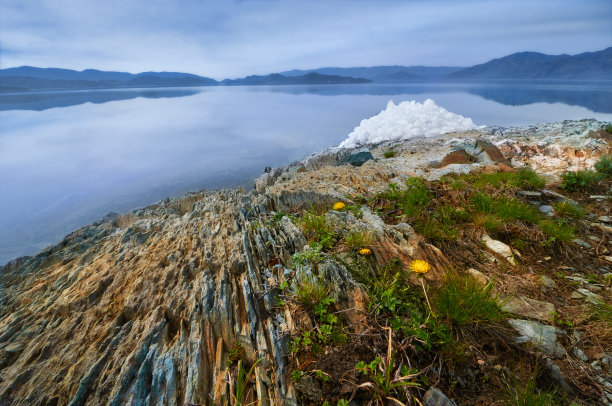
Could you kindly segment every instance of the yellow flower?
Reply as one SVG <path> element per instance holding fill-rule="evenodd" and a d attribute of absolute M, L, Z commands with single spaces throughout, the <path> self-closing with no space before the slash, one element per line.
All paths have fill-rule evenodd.
<path fill-rule="evenodd" d="M 371 254 L 373 252 L 369 249 L 367 248 L 363 248 L 358 252 L 362 255 L 366 256 Z"/>
<path fill-rule="evenodd" d="M 338 202 L 333 205 L 333 210 L 340 210 L 344 208 L 345 207 L 345 203 L 341 202 Z"/>
<path fill-rule="evenodd" d="M 427 273 L 430 269 L 431 268 L 430 264 L 425 261 L 421 260 L 414 260 L 410 265 L 410 270 L 418 274 L 423 274 Z"/>

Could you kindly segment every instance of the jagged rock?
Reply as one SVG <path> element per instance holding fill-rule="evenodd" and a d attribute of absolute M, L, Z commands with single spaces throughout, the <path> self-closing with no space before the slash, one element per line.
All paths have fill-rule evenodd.
<path fill-rule="evenodd" d="M 506 300 L 502 308 L 503 311 L 517 315 L 543 321 L 547 321 L 551 319 L 551 314 L 555 311 L 555 307 L 553 304 L 525 297 L 511 297 Z"/>
<path fill-rule="evenodd" d="M 508 165 L 510 163 L 504 156 L 499 148 L 490 142 L 483 139 L 478 139 L 474 142 L 464 146 L 466 152 L 477 162 L 490 164 L 499 163 Z"/>
<path fill-rule="evenodd" d="M 455 402 L 451 400 L 445 395 L 441 391 L 434 387 L 430 387 L 430 389 L 426 393 L 423 399 L 423 404 L 426 406 L 457 406 Z"/>
<path fill-rule="evenodd" d="M 565 353 L 562 347 L 557 343 L 556 336 L 558 334 L 564 334 L 563 331 L 555 327 L 542 324 L 534 321 L 515 319 L 510 319 L 509 322 L 512 327 L 521 335 L 516 340 L 517 343 L 529 343 L 533 345 L 546 355 L 553 357 L 561 357 Z"/>
<path fill-rule="evenodd" d="M 269 212 L 294 204 L 328 201 L 329 197 L 313 194 L 273 196 L 223 191 L 202 193 L 191 200 L 170 200 L 154 208 L 136 211 L 123 227 L 109 227 L 108 223 L 89 226 L 71 235 L 61 244 L 35 257 L 22 260 L 2 269 L 3 304 L 0 308 L 0 351 L 3 370 L 0 385 L 0 404 L 104 404 L 119 405 L 156 404 L 177 405 L 205 403 L 211 393 L 218 402 L 229 397 L 228 384 L 235 379 L 235 372 L 226 366 L 228 351 L 236 345 L 243 347 L 247 364 L 263 359 L 256 369 L 255 394 L 262 404 L 298 404 L 286 363 L 287 331 L 296 324 L 290 312 L 269 305 L 290 258 L 306 244 L 305 236 L 286 216 L 274 227 L 252 226 L 266 223 Z M 327 260 L 320 270 L 334 287 L 337 301 L 355 313 L 347 312 L 346 318 L 353 328 L 358 329 L 357 312 L 367 308 L 367 295 L 342 265 Z M 135 240 L 137 234 L 145 234 L 147 239 Z"/>

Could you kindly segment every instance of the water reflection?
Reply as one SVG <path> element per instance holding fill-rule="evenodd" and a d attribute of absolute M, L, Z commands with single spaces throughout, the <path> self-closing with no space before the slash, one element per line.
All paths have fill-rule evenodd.
<path fill-rule="evenodd" d="M 334 96 L 349 95 L 394 96 L 408 94 L 468 93 L 509 106 L 517 106 L 538 103 L 558 103 L 584 107 L 594 112 L 612 113 L 612 81 L 576 82 L 540 81 L 536 82 L 520 81 L 493 81 L 462 83 L 447 82 L 435 83 L 424 82 L 400 84 L 363 84 L 339 85 L 247 86 L 248 91 L 258 93 L 285 93 L 297 95 L 310 94 L 325 96 Z M 10 93 L 0 94 L 0 110 L 33 110 L 40 111 L 51 108 L 73 106 L 89 102 L 99 103 L 136 98 L 168 98 L 190 96 L 202 92 L 209 91 L 211 87 L 194 87 L 190 88 L 116 89 L 78 91 Z M 245 86 L 224 87 L 229 91 Z"/>
<path fill-rule="evenodd" d="M 56 91 L 36 92 L 8 93 L 0 94 L 0 111 L 13 110 L 31 110 L 40 111 L 52 108 L 73 106 L 88 103 L 100 104 L 112 101 L 125 100 L 141 97 L 146 98 L 163 98 L 182 97 L 197 94 L 199 90 L 192 88 L 185 88 L 173 89 L 118 89 L 96 90 Z"/>

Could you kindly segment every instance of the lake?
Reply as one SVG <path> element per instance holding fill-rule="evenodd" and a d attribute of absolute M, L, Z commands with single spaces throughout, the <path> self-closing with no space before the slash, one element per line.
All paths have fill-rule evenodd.
<path fill-rule="evenodd" d="M 365 118 L 378 114 L 389 101 L 424 100 L 430 98 L 449 111 L 471 118 L 477 125 L 514 126 L 571 119 L 593 118 L 612 122 L 612 83 L 505 83 L 442 83 L 285 86 L 231 86 L 184 88 L 128 89 L 0 94 L 0 265 L 17 256 L 35 254 L 47 246 L 58 242 L 69 232 L 99 219 L 109 212 L 124 212 L 193 190 L 239 186 L 250 187 L 265 166 L 280 166 L 327 147 L 338 145 Z"/>

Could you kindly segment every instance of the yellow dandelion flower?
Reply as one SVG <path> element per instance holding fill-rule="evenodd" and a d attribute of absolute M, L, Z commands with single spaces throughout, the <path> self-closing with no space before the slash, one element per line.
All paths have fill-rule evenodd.
<path fill-rule="evenodd" d="M 340 210 L 344 208 L 345 207 L 345 203 L 341 202 L 338 202 L 334 204 L 333 207 L 334 210 Z"/>
<path fill-rule="evenodd" d="M 359 252 L 360 254 L 365 256 L 370 255 L 371 255 L 372 251 L 370 249 L 366 248 L 362 248 Z"/>
<path fill-rule="evenodd" d="M 418 274 L 423 274 L 427 273 L 430 269 L 431 268 L 430 264 L 425 261 L 421 260 L 414 260 L 410 265 L 410 270 Z"/>

